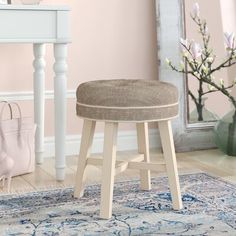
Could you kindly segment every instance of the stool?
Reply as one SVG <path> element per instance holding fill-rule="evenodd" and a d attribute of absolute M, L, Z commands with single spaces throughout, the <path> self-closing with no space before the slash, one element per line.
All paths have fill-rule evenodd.
<path fill-rule="evenodd" d="M 144 80 L 101 80 L 97 81 L 87 82 L 80 85 L 77 90 L 77 103 L 76 108 L 78 116 L 83 118 L 84 120 L 76 180 L 74 192 L 74 197 L 80 198 L 83 193 L 84 172 L 87 165 L 102 165 L 101 205 L 100 206 L 100 217 L 104 219 L 109 219 L 112 215 L 112 206 L 114 179 L 115 175 L 120 173 L 128 169 L 140 169 L 141 190 L 151 190 L 150 170 L 157 171 L 160 164 L 150 162 L 149 153 L 148 122 L 157 121 L 160 133 L 161 141 L 164 154 L 165 162 L 164 166 L 167 172 L 174 210 L 178 210 L 182 208 L 182 204 L 174 145 L 171 124 L 170 120 L 174 118 L 178 115 L 178 92 L 175 86 L 165 82 Z M 140 154 L 130 161 L 116 161 L 116 151 L 117 131 L 119 122 L 136 122 L 138 142 L 138 150 Z M 105 125 L 103 159 L 95 158 L 89 158 L 91 145 L 92 145 L 96 121 L 104 121 Z"/>

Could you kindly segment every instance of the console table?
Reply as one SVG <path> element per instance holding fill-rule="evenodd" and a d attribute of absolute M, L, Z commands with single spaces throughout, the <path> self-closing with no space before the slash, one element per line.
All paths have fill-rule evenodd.
<path fill-rule="evenodd" d="M 55 124 L 55 155 L 56 179 L 60 181 L 64 180 L 65 172 L 65 148 L 66 126 L 66 86 L 67 80 L 66 76 L 67 66 L 66 60 L 67 54 L 67 45 L 70 41 L 69 30 L 69 8 L 64 6 L 25 5 L 0 5 L 0 43 L 28 43 L 33 44 L 34 60 L 33 64 L 34 68 L 34 112 L 35 122 L 37 125 L 35 145 L 36 161 L 39 164 L 43 162 L 44 142 L 44 94 L 45 74 L 44 70 L 45 66 L 45 62 L 44 58 L 45 52 L 45 44 L 48 43 L 54 44 L 54 55 L 55 59 L 54 70 L 55 74 L 54 83 Z"/>

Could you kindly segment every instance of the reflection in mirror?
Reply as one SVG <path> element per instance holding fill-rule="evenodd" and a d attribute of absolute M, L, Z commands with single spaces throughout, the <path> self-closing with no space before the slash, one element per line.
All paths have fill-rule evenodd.
<path fill-rule="evenodd" d="M 191 42 L 199 43 L 201 48 L 204 48 L 204 39 L 205 43 L 209 39 L 208 45 L 209 51 L 213 50 L 212 54 L 209 59 L 214 61 L 211 68 L 217 68 L 217 66 L 224 62 L 228 55 L 225 44 L 224 32 L 232 32 L 236 31 L 236 20 L 235 16 L 236 6 L 235 0 L 229 0 L 226 2 L 222 0 L 215 0 L 213 5 L 211 1 L 198 0 L 198 2 L 200 9 L 200 18 L 206 20 L 207 25 L 204 29 L 206 35 L 202 34 L 198 22 L 193 19 L 193 14 L 199 14 L 198 9 L 193 9 L 196 0 L 184 0 L 185 26 L 185 36 Z M 197 80 L 194 76 L 189 73 L 187 77 L 188 109 L 188 121 L 190 124 L 195 123 L 202 123 L 215 121 L 222 117 L 232 109 L 228 97 L 224 95 L 208 84 L 204 83 L 200 80 Z M 216 71 L 213 75 L 212 78 L 217 85 L 227 87 L 231 86 L 233 84 L 236 77 L 236 73 L 235 66 L 229 66 Z M 234 86 L 231 87 L 227 90 L 234 96 L 236 94 Z M 199 49 L 197 43 L 195 49 L 197 55 Z M 186 68 L 186 70 L 191 70 L 191 68 Z M 202 56 L 196 55 L 200 58 Z"/>

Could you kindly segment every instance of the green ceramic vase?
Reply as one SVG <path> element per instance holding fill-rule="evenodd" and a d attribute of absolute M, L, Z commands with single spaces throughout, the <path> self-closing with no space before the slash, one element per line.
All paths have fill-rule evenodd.
<path fill-rule="evenodd" d="M 214 141 L 218 148 L 226 154 L 230 156 L 236 156 L 236 111 L 234 108 L 232 111 L 227 114 L 221 119 L 217 122 L 214 128 Z"/>

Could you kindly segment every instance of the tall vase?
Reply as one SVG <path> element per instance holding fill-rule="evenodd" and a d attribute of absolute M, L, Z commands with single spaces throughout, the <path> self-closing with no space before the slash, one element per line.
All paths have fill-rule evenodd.
<path fill-rule="evenodd" d="M 236 112 L 235 108 L 228 113 L 222 118 L 217 122 L 214 128 L 214 139 L 215 143 L 219 149 L 223 151 L 226 154 L 230 156 L 236 156 Z"/>

